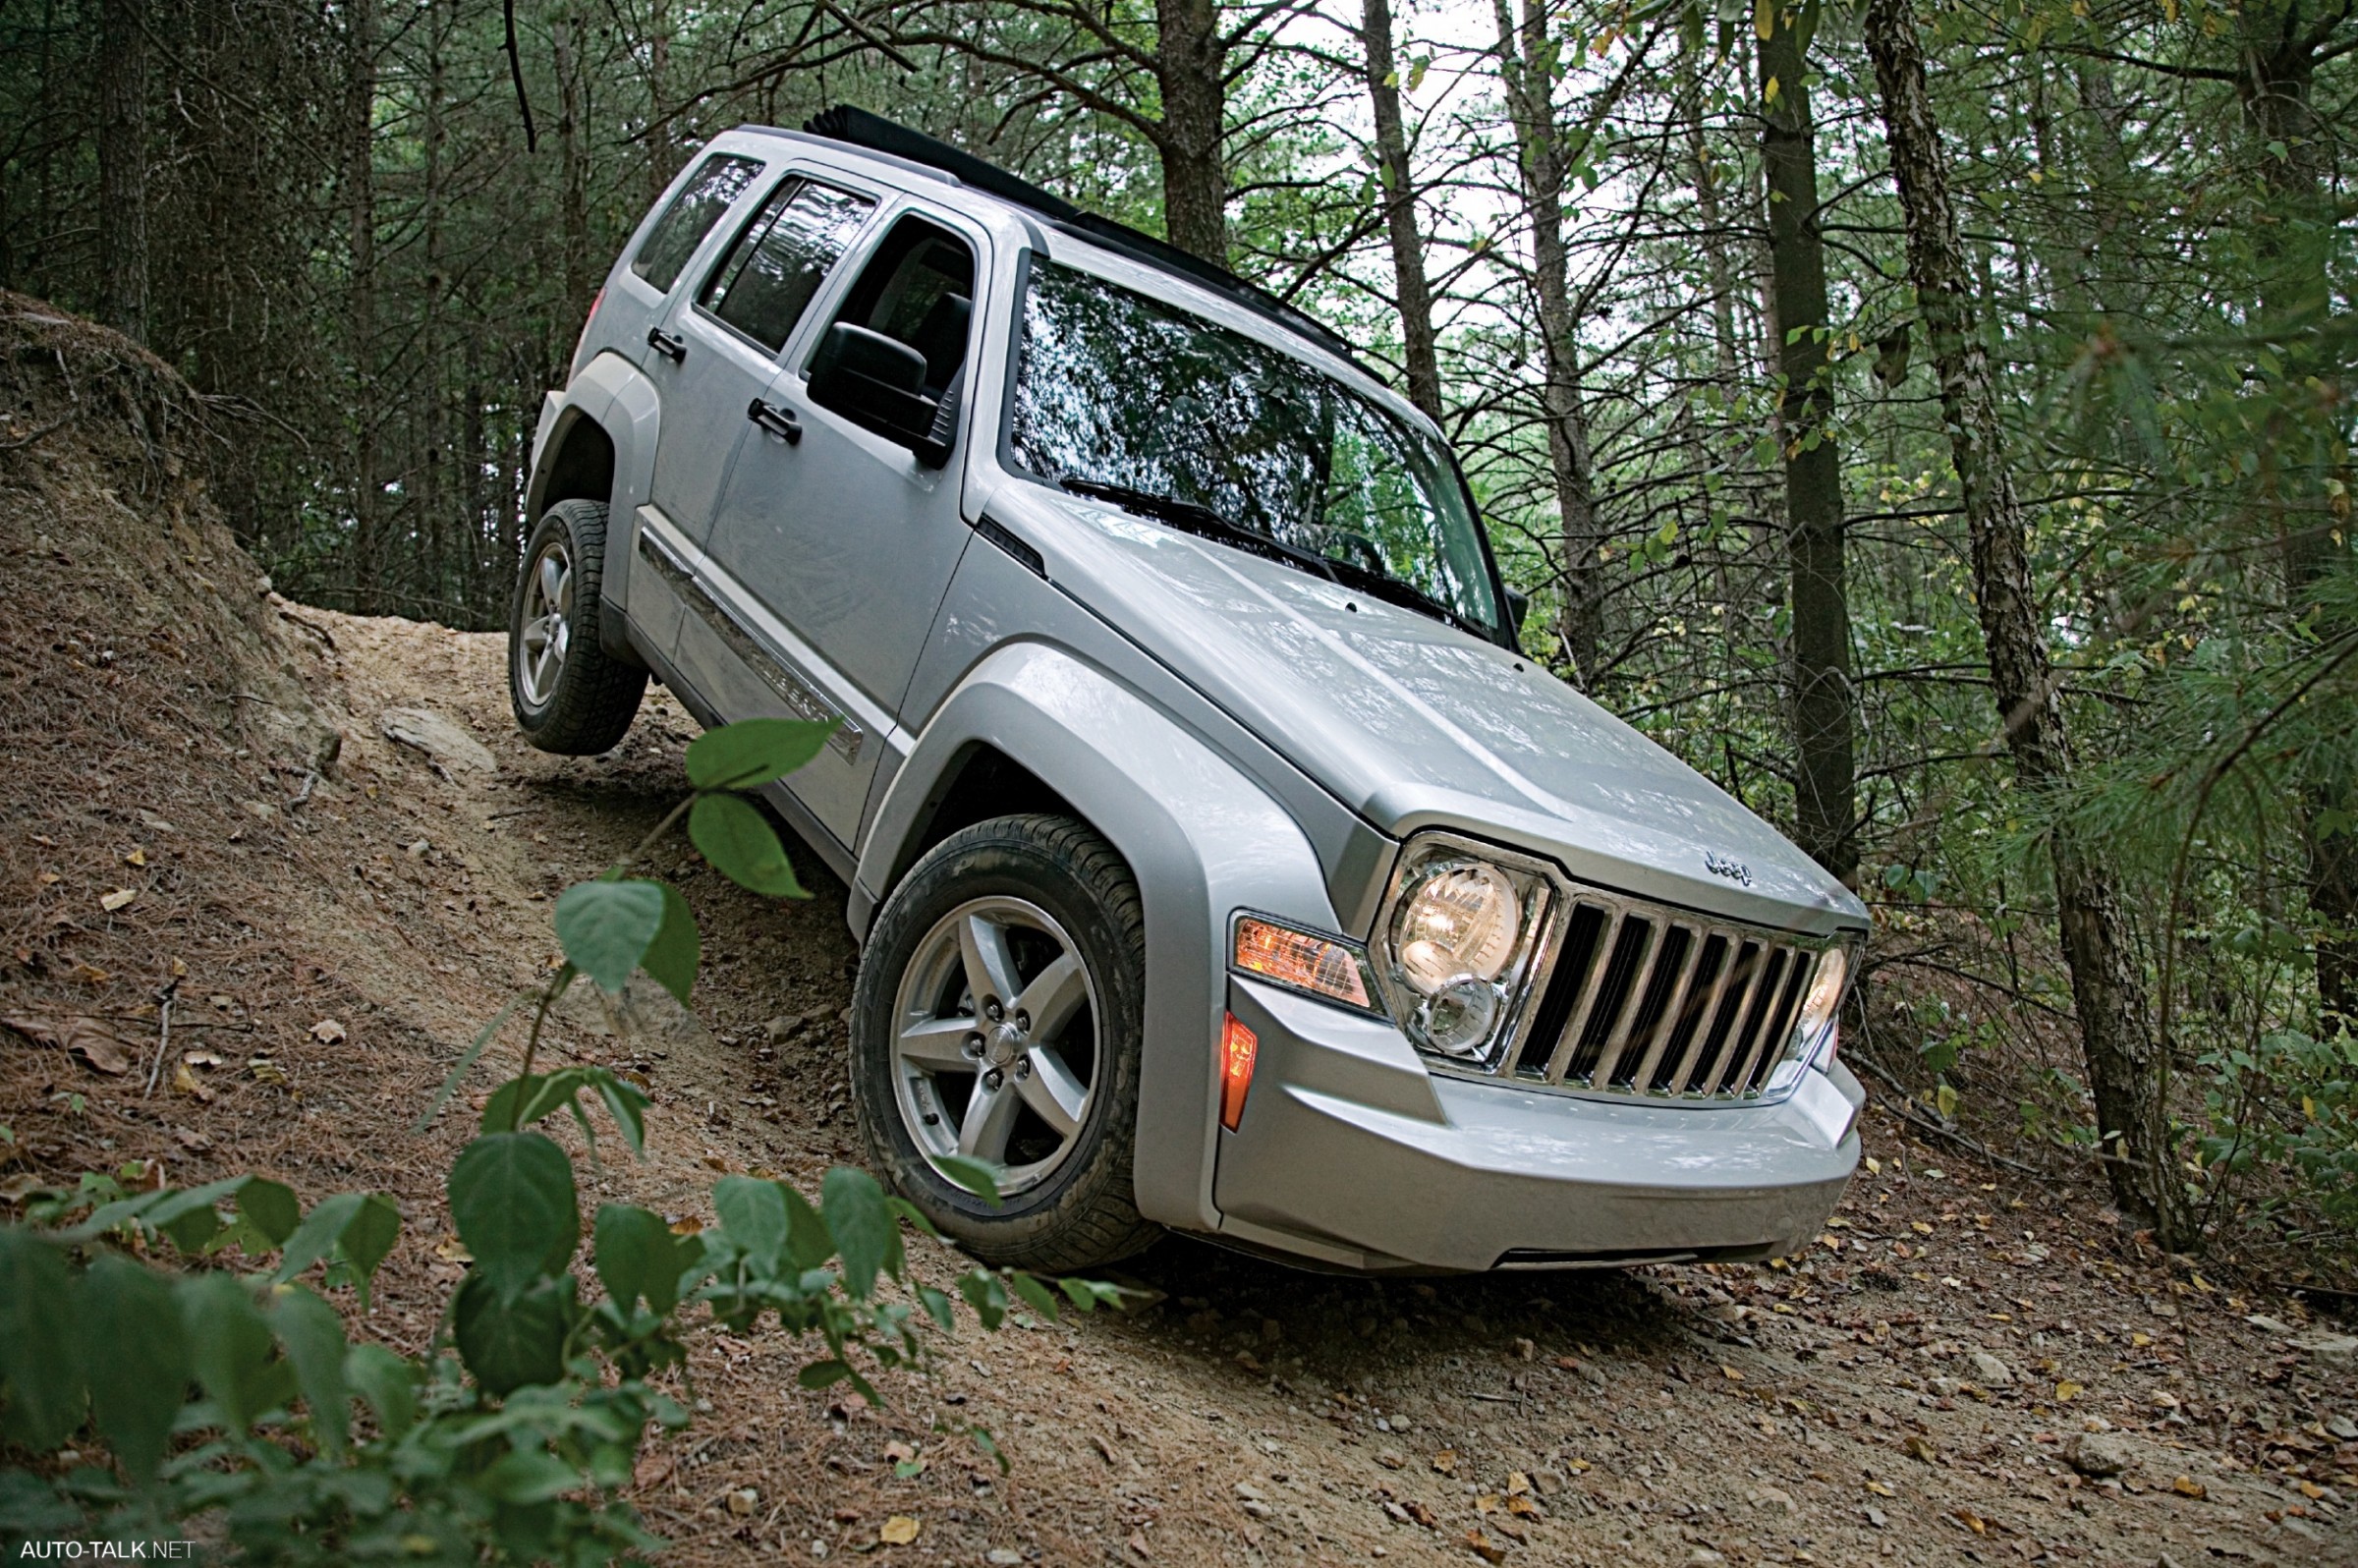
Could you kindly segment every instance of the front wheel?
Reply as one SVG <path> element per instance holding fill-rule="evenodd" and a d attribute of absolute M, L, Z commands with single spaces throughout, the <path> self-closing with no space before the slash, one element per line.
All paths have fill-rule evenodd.
<path fill-rule="evenodd" d="M 608 508 L 577 498 L 553 505 L 531 537 L 512 603 L 508 659 L 512 706 L 520 727 L 535 749 L 564 755 L 596 756 L 614 748 L 628 730 L 644 695 L 647 674 L 609 655 L 598 640 Z"/>
<path fill-rule="evenodd" d="M 921 859 L 880 910 L 861 966 L 852 1015 L 853 1100 L 872 1163 L 938 1229 L 986 1261 L 1055 1272 L 1101 1265 L 1144 1248 L 1158 1234 L 1136 1210 L 1132 1177 L 1144 1007 L 1144 928 L 1137 885 L 1115 850 L 1088 827 L 1069 818 L 1026 814 L 989 820 L 954 834 Z M 991 1166 L 1003 1201 L 995 1208 L 943 1173 L 952 1156 Z"/>

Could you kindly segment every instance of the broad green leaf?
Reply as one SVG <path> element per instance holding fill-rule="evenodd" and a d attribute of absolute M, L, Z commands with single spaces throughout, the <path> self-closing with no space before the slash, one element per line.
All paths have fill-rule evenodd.
<path fill-rule="evenodd" d="M 61 1251 L 30 1233 L 15 1227 L 0 1227 L 0 1383 L 4 1383 L 5 1410 L 0 1410 L 0 1433 L 35 1452 L 45 1452 L 62 1442 L 82 1422 L 85 1396 L 77 1322 L 76 1287 Z"/>
<path fill-rule="evenodd" d="M 1008 1274 L 1008 1282 L 1014 1293 L 1052 1322 L 1059 1314 L 1054 1294 L 1037 1278 L 1029 1273 L 1018 1270 Z"/>
<path fill-rule="evenodd" d="M 560 1276 L 511 1300 L 503 1300 L 485 1277 L 473 1273 L 461 1286 L 453 1305 L 453 1331 L 463 1362 L 486 1391 L 501 1398 L 523 1387 L 555 1383 L 563 1377 L 572 1276 Z"/>
<path fill-rule="evenodd" d="M 964 1156 L 952 1154 L 937 1156 L 933 1163 L 952 1183 L 983 1199 L 994 1207 L 999 1205 L 1001 1200 L 996 1181 L 995 1169 L 989 1164 Z"/>
<path fill-rule="evenodd" d="M 511 1505 L 529 1505 L 547 1501 L 582 1486 L 582 1473 L 544 1449 L 516 1449 L 500 1457 L 481 1475 L 480 1484 L 490 1494 Z"/>
<path fill-rule="evenodd" d="M 790 1186 L 780 1184 L 786 1207 L 789 1227 L 787 1251 L 798 1271 L 821 1267 L 836 1251 L 835 1243 L 819 1213 L 799 1191 Z"/>
<path fill-rule="evenodd" d="M 245 1181 L 238 1190 L 237 1204 L 239 1214 L 274 1247 L 282 1246 L 296 1231 L 301 1219 L 301 1204 L 295 1193 L 282 1184 L 255 1176 Z"/>
<path fill-rule="evenodd" d="M 972 1269 L 957 1280 L 959 1292 L 976 1312 L 985 1330 L 995 1331 L 1003 1319 L 1009 1303 L 1006 1288 L 997 1276 L 982 1269 Z"/>
<path fill-rule="evenodd" d="M 763 785 L 798 769 L 817 756 L 839 721 L 810 721 L 758 718 L 735 722 L 702 734 L 688 747 L 684 760 L 689 779 L 699 790 L 735 790 Z"/>
<path fill-rule="evenodd" d="M 731 795 L 707 795 L 699 797 L 690 812 L 689 832 L 698 849 L 712 866 L 746 888 L 768 896 L 802 898 L 809 896 L 797 879 L 776 833 L 758 810 L 744 799 Z"/>
<path fill-rule="evenodd" d="M 268 1314 L 271 1326 L 285 1351 L 309 1413 L 312 1431 L 325 1453 L 340 1458 L 346 1450 L 349 1431 L 351 1391 L 345 1376 L 347 1348 L 341 1320 L 335 1310 L 310 1291 L 299 1285 L 284 1287 L 272 1295 Z"/>
<path fill-rule="evenodd" d="M 945 1333 L 955 1329 L 954 1310 L 950 1298 L 935 1287 L 920 1285 L 915 1292 L 925 1311 Z"/>
<path fill-rule="evenodd" d="M 814 1390 L 825 1388 L 851 1375 L 851 1368 L 840 1359 L 826 1359 L 807 1365 L 798 1373 L 797 1380 L 800 1386 Z"/>
<path fill-rule="evenodd" d="M 222 1227 L 215 1204 L 235 1195 L 247 1180 L 239 1176 L 167 1193 L 141 1216 L 144 1222 L 172 1239 L 182 1253 L 196 1255 Z"/>
<path fill-rule="evenodd" d="M 685 1005 L 689 1003 L 701 961 L 701 941 L 692 911 L 679 891 L 667 883 L 658 883 L 663 899 L 663 915 L 658 930 L 640 961 L 643 970 Z"/>
<path fill-rule="evenodd" d="M 49 1539 L 63 1540 L 78 1535 L 86 1523 L 81 1510 L 59 1497 L 46 1481 L 27 1469 L 0 1469 L 0 1537 L 27 1541 Z"/>
<path fill-rule="evenodd" d="M 346 1193 L 332 1196 L 315 1206 L 287 1241 L 278 1268 L 269 1276 L 274 1283 L 291 1280 L 328 1253 L 361 1206 L 365 1194 Z"/>
<path fill-rule="evenodd" d="M 120 1254 L 106 1253 L 94 1260 L 81 1283 L 78 1316 L 95 1425 L 132 1479 L 142 1485 L 152 1479 L 166 1451 L 173 1427 L 183 1407 L 192 1371 L 188 1341 L 167 1280 Z"/>
<path fill-rule="evenodd" d="M 597 1274 L 613 1301 L 627 1312 L 636 1300 L 645 1299 L 650 1311 L 664 1316 L 677 1306 L 679 1281 L 685 1266 L 679 1242 L 660 1215 L 641 1207 L 605 1204 L 597 1211 L 593 1233 L 593 1252 Z"/>
<path fill-rule="evenodd" d="M 358 1275 L 357 1290 L 362 1310 L 366 1312 L 373 1275 L 398 1239 L 401 1213 L 392 1199 L 380 1194 L 367 1194 L 338 1238 L 338 1250 Z"/>
<path fill-rule="evenodd" d="M 246 1284 L 224 1271 L 186 1275 L 175 1289 L 196 1375 L 232 1430 L 242 1434 L 255 1419 L 281 1402 L 280 1391 L 287 1384 L 271 1373 L 272 1336 Z"/>
<path fill-rule="evenodd" d="M 882 1189 L 869 1172 L 839 1165 L 828 1170 L 821 1183 L 821 1211 L 844 1266 L 844 1283 L 851 1295 L 864 1298 L 871 1294 L 879 1269 L 898 1277 L 901 1271 L 902 1244 L 899 1229 L 884 1200 Z"/>
<path fill-rule="evenodd" d="M 447 1190 L 454 1223 L 475 1260 L 475 1275 L 486 1280 L 504 1305 L 515 1301 L 536 1278 L 563 1270 L 579 1240 L 579 1218 L 573 1171 L 563 1150 L 546 1137 L 533 1133 L 501 1133 L 478 1137 L 463 1150 L 451 1170 Z"/>
<path fill-rule="evenodd" d="M 643 1153 L 645 1145 L 645 1109 L 649 1102 L 647 1094 L 636 1085 L 605 1068 L 588 1069 L 588 1079 L 624 1134 L 627 1142 L 635 1154 Z"/>
<path fill-rule="evenodd" d="M 775 1273 L 790 1234 L 784 1188 L 777 1182 L 730 1175 L 713 1186 L 714 1209 L 730 1242 L 757 1262 L 765 1262 Z"/>
<path fill-rule="evenodd" d="M 365 1343 L 353 1345 L 346 1354 L 344 1373 L 347 1384 L 365 1402 L 374 1415 L 382 1435 L 396 1441 L 415 1424 L 417 1370 L 414 1364 L 383 1346 Z"/>
<path fill-rule="evenodd" d="M 559 895 L 554 916 L 555 930 L 569 961 L 608 994 L 620 992 L 648 950 L 663 923 L 665 901 L 660 883 L 630 879 L 577 883 Z"/>

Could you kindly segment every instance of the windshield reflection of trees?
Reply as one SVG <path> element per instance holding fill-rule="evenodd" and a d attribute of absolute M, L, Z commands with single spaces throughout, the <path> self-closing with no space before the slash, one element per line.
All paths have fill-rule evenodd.
<path fill-rule="evenodd" d="M 1023 465 L 1047 478 L 1088 478 L 1189 501 L 1275 541 L 1395 578 L 1481 624 L 1497 623 L 1481 547 L 1447 459 L 1429 438 L 1301 360 L 1072 268 L 1044 262 L 1034 269 L 1027 303 L 1023 364 L 1009 435 Z"/>

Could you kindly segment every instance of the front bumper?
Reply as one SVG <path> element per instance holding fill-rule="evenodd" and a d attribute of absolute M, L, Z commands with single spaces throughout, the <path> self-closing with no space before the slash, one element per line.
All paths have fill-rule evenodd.
<path fill-rule="evenodd" d="M 1231 976 L 1229 1007 L 1260 1037 L 1258 1064 L 1238 1131 L 1221 1133 L 1214 1192 L 1223 1239 L 1337 1267 L 1372 1271 L 1600 1266 L 1633 1262 L 1780 1257 L 1808 1245 L 1835 1205 L 1860 1156 L 1855 1123 L 1866 1094 L 1846 1068 L 1805 1073 L 1800 1090 L 1776 1103 L 1724 1106 L 1603 1099 L 1431 1074 L 1394 1026 Z"/>

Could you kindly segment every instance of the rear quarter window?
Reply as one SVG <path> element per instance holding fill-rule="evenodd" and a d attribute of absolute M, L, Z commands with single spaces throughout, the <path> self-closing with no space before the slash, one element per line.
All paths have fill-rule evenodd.
<path fill-rule="evenodd" d="M 718 154 L 705 160 L 691 176 L 651 229 L 631 265 L 632 271 L 659 291 L 668 292 L 707 232 L 749 185 L 761 166 L 758 160 Z"/>

